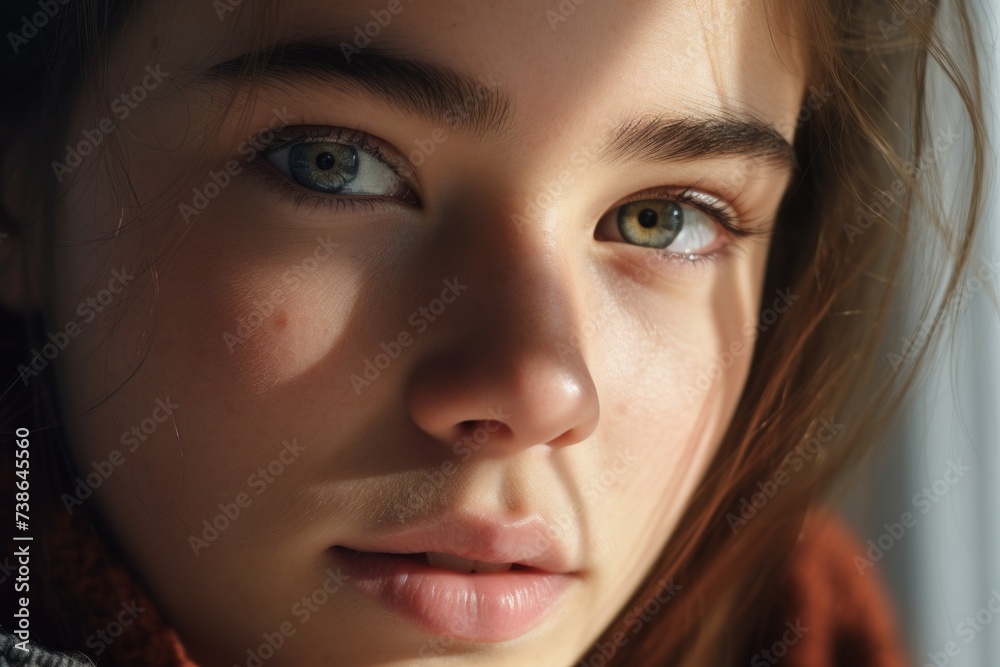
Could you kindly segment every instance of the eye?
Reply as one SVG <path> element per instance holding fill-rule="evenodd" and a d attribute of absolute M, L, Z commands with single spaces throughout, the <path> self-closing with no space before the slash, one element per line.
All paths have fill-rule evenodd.
<path fill-rule="evenodd" d="M 724 204 L 709 195 L 689 191 L 667 198 L 655 198 L 641 199 L 624 204 L 609 212 L 602 220 L 598 229 L 601 236 L 643 247 L 668 251 L 673 254 L 691 256 L 707 255 L 713 251 L 721 235 L 721 227 L 729 228 L 731 216 Z"/>
<path fill-rule="evenodd" d="M 414 195 L 404 180 L 386 160 L 379 148 L 368 141 L 365 134 L 361 139 L 318 139 L 313 138 L 291 139 L 280 146 L 266 152 L 264 156 L 271 165 L 303 188 L 327 194 L 393 198 L 409 202 L 413 200 Z"/>

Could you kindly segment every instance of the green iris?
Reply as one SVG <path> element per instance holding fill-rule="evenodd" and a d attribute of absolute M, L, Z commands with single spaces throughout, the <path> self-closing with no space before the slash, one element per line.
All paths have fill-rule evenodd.
<path fill-rule="evenodd" d="M 625 240 L 640 246 L 663 249 L 671 245 L 683 228 L 683 210 L 679 203 L 667 200 L 644 200 L 629 203 L 620 207 L 617 216 L 618 228 Z"/>
<path fill-rule="evenodd" d="M 292 146 L 289 153 L 289 169 L 292 176 L 300 185 L 317 190 L 334 193 L 339 192 L 357 176 L 359 161 L 357 150 L 351 146 L 339 143 L 325 142 L 309 142 Z"/>

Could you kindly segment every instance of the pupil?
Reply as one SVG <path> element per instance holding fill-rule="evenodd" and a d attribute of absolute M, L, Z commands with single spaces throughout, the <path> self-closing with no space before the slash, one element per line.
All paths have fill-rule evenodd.
<path fill-rule="evenodd" d="M 316 166 L 322 170 L 329 170 L 334 166 L 336 161 L 334 156 L 329 152 L 323 152 L 316 157 Z"/>
<path fill-rule="evenodd" d="M 639 224 L 645 228 L 651 228 L 657 225 L 658 216 L 655 211 L 647 208 L 639 212 L 637 217 Z"/>

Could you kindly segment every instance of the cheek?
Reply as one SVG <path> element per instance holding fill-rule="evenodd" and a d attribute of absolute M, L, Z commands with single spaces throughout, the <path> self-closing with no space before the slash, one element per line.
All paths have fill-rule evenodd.
<path fill-rule="evenodd" d="M 746 379 L 753 352 L 758 293 L 767 248 L 760 248 L 743 261 L 724 262 L 694 279 L 672 280 L 656 289 L 630 287 L 606 302 L 625 304 L 607 318 L 618 326 L 602 326 L 585 350 L 592 359 L 600 359 L 602 418 L 595 440 L 603 444 L 600 461 L 581 476 L 583 492 L 597 530 L 588 537 L 588 548 L 596 562 L 612 565 L 597 569 L 594 598 L 602 608 L 615 609 L 623 605 L 642 574 L 649 570 L 674 531 L 690 498 L 695 492 L 729 424 Z"/>
<path fill-rule="evenodd" d="M 675 513 L 693 492 L 727 427 L 746 379 L 753 348 L 752 333 L 748 338 L 740 323 L 734 320 L 719 328 L 689 322 L 684 328 L 674 328 L 668 340 L 649 347 L 646 355 L 630 361 L 632 368 L 631 381 L 609 394 L 614 397 L 606 426 L 609 430 L 608 441 L 626 443 L 625 448 L 637 463 L 630 480 L 624 487 L 630 512 L 638 514 L 660 513 L 660 519 L 672 521 Z"/>
<path fill-rule="evenodd" d="M 317 376 L 326 376 L 324 402 L 329 409 L 338 404 L 337 394 L 350 392 L 350 383 L 330 381 L 329 368 L 347 367 L 342 358 L 357 358 L 356 341 L 344 338 L 362 279 L 348 258 L 340 258 L 324 237 L 304 233 L 280 245 L 236 241 L 212 230 L 235 227 L 206 214 L 181 242 L 156 259 L 155 286 L 148 272 L 136 271 L 137 278 L 73 340 L 61 357 L 68 414 L 85 414 L 72 425 L 79 470 L 90 473 L 94 464 L 121 454 L 124 459 L 104 486 L 102 494 L 114 489 L 136 496 L 158 510 L 200 519 L 211 504 L 243 490 L 249 473 L 274 458 L 274 446 L 285 438 L 308 435 L 309 420 L 296 424 L 288 415 L 315 400 Z M 89 276 L 100 276 L 143 255 L 139 241 L 111 245 L 109 253 L 95 253 L 85 246 L 67 250 L 59 283 L 71 286 L 90 284 Z M 87 292 L 83 289 L 62 295 L 56 321 L 67 319 Z M 180 406 L 167 419 L 150 421 L 159 398 Z M 287 400 L 278 405 L 266 392 L 280 385 Z M 92 260 L 100 254 L 103 266 Z"/>
<path fill-rule="evenodd" d="M 682 509 L 695 490 L 728 427 L 747 378 L 757 333 L 758 294 L 766 257 L 766 247 L 755 247 L 740 261 L 724 261 L 698 279 L 671 286 L 668 292 L 641 291 L 628 301 L 631 312 L 620 316 L 620 321 L 632 322 L 603 343 L 613 352 L 606 357 L 607 378 L 602 409 L 604 439 L 635 462 L 616 485 L 621 498 L 613 521 L 644 529 L 642 535 L 632 535 L 636 541 L 648 541 L 650 548 L 643 553 L 656 553 L 671 531 Z M 610 458 L 603 467 L 612 466 Z"/>
<path fill-rule="evenodd" d="M 640 292 L 637 297 L 628 301 L 630 312 L 622 316 L 634 324 L 630 329 L 620 331 L 607 348 L 613 351 L 607 362 L 614 385 L 604 394 L 611 397 L 616 407 L 609 416 L 618 421 L 628 420 L 637 427 L 659 435 L 653 441 L 665 441 L 670 449 L 685 449 L 702 434 L 718 435 L 718 431 L 726 426 L 744 385 L 756 338 L 756 315 L 759 304 L 758 287 L 762 275 L 766 248 L 758 248 L 740 261 L 722 260 L 701 278 L 670 286 L 669 292 Z"/>
<path fill-rule="evenodd" d="M 165 359 L 180 359 L 186 364 L 214 374 L 217 386 L 224 386 L 228 395 L 251 397 L 307 378 L 319 366 L 337 362 L 336 358 L 352 354 L 352 338 L 348 335 L 361 280 L 349 264 L 334 256 L 316 257 L 315 248 L 297 247 L 282 251 L 281 257 L 260 257 L 253 253 L 241 254 L 239 261 L 210 268 L 194 263 L 178 273 L 163 300 L 164 318 L 176 318 L 160 356 Z M 218 277 L 203 278 L 214 271 Z"/>

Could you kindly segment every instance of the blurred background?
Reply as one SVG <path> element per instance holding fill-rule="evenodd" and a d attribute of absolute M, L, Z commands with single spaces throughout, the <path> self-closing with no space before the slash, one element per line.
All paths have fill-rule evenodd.
<path fill-rule="evenodd" d="M 996 302 L 1000 284 L 1000 198 L 997 193 L 997 147 L 1000 143 L 1000 0 L 974 0 L 980 17 L 984 93 L 989 111 L 991 153 L 983 233 L 965 287 L 969 298 L 961 310 L 952 341 L 940 347 L 882 454 L 870 464 L 842 506 L 869 553 L 863 557 L 880 557 L 876 564 L 891 590 L 912 658 L 918 666 L 1000 667 L 1000 324 Z M 956 108 L 943 107 L 938 125 L 955 128 L 960 136 L 954 147 L 935 155 L 949 193 L 962 193 L 971 160 L 966 142 L 970 135 Z M 920 344 L 919 323 L 901 322 L 894 344 L 886 352 L 891 362 L 903 363 L 910 348 Z M 905 512 L 912 514 L 911 527 L 900 524 Z M 989 278 L 981 282 L 973 278 L 977 271 Z"/>

